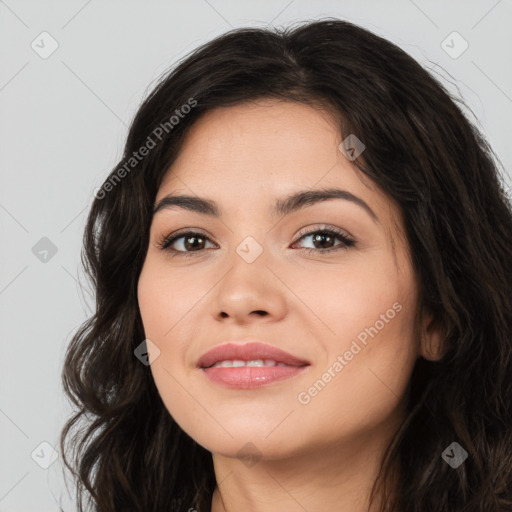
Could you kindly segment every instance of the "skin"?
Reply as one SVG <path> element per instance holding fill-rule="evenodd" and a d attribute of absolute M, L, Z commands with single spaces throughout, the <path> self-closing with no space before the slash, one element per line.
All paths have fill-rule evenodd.
<path fill-rule="evenodd" d="M 338 148 L 342 140 L 336 122 L 324 111 L 299 103 L 267 99 L 209 111 L 193 125 L 180 154 L 167 173 L 158 192 L 155 204 L 169 193 L 181 193 L 213 199 L 219 204 L 223 217 L 215 219 L 174 206 L 156 213 L 152 222 L 149 247 L 139 281 L 138 298 L 146 335 L 161 351 L 151 364 L 152 374 L 166 408 L 183 430 L 212 454 L 217 482 L 211 512 L 335 510 L 367 511 L 370 491 L 378 472 L 381 455 L 403 418 L 404 402 L 413 365 L 420 355 L 433 360 L 441 338 L 428 313 L 422 311 L 399 207 L 367 178 L 362 176 Z M 307 370 L 296 377 L 255 389 L 243 390 L 231 389 L 212 383 L 195 364 L 202 354 L 228 340 L 249 340 L 265 341 L 311 363 Z M 375 222 L 362 206 L 338 198 L 320 202 L 282 217 L 271 213 L 275 200 L 298 191 L 325 187 L 343 188 L 365 201 L 379 219 Z M 398 303 L 402 308 L 368 342 L 336 373 L 332 364 L 350 349 L 352 342 Z M 337 238 L 315 245 L 313 234 L 331 225 L 345 232 L 357 243 L 353 246 L 328 253 L 304 253 L 301 248 L 341 248 L 344 242 Z M 190 228 L 208 237 L 186 247 L 187 237 L 176 240 L 172 248 L 194 254 L 171 256 L 157 245 L 168 234 Z M 250 235 L 264 251 L 250 264 L 235 249 Z M 331 380 L 305 404 L 297 397 L 308 390 L 331 367 Z M 244 446 L 255 455 L 247 461 L 237 455 Z M 308 228 L 310 236 L 298 236 L 302 228 Z"/>

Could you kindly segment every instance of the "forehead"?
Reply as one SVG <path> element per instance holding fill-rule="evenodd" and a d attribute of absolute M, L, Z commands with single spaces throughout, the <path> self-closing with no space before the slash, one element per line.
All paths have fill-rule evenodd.
<path fill-rule="evenodd" d="M 327 185 L 327 181 L 336 181 L 339 165 L 343 159 L 338 148 L 341 138 L 336 122 L 332 116 L 311 106 L 295 102 L 264 99 L 258 101 L 227 107 L 216 108 L 207 112 L 190 128 L 177 157 L 162 182 L 162 188 L 183 186 L 181 179 L 192 185 L 207 185 L 210 190 L 220 183 L 225 187 L 257 190 L 259 185 L 285 183 L 311 187 L 322 180 L 321 185 Z M 343 173 L 345 183 L 358 179 L 352 166 L 346 165 L 348 172 Z"/>
<path fill-rule="evenodd" d="M 259 175 L 291 173 L 291 178 L 299 179 L 302 172 L 313 171 L 332 161 L 336 152 L 337 130 L 323 116 L 308 106 L 289 102 L 263 106 L 251 104 L 219 109 L 210 112 L 193 127 L 182 149 L 181 160 L 186 159 L 189 168 L 205 160 L 217 168 L 217 173 L 221 171 L 218 167 L 227 168 L 231 171 L 238 170 L 241 175 L 245 171 L 257 171 Z M 179 167 L 181 162 L 177 161 L 175 167 Z"/>
<path fill-rule="evenodd" d="M 362 174 L 343 154 L 339 148 L 342 138 L 338 120 L 324 110 L 298 102 L 277 100 L 267 98 L 233 106 L 216 108 L 206 112 L 190 129 L 184 141 L 178 156 L 166 173 L 159 189 L 155 203 L 170 193 L 211 198 L 220 204 L 220 209 L 236 204 L 249 206 L 255 203 L 272 207 L 280 199 L 300 190 L 324 188 L 342 189 L 363 199 L 375 211 L 389 217 L 397 214 L 398 205 L 378 188 L 369 177 Z"/>

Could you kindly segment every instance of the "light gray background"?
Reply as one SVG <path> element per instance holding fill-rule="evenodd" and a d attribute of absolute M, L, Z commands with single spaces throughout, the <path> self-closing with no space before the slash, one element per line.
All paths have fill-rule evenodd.
<path fill-rule="evenodd" d="M 30 1 L 0 0 L 0 222 L 2 234 L 0 269 L 1 344 L 0 375 L 0 512 L 57 511 L 59 499 L 67 511 L 75 510 L 66 497 L 60 457 L 47 469 L 42 468 L 31 458 L 44 462 L 52 453 L 39 443 L 45 441 L 58 449 L 58 435 L 68 411 L 61 388 L 60 374 L 64 351 L 73 333 L 91 312 L 90 290 L 79 269 L 82 230 L 94 191 L 120 157 L 127 128 L 143 96 L 149 91 L 154 80 L 177 60 L 199 44 L 234 27 L 276 25 L 334 16 L 356 22 L 395 42 L 424 65 L 439 72 L 450 91 L 457 90 L 447 80 L 456 83 L 508 172 L 512 169 L 511 131 L 512 103 L 512 0 L 432 1 L 422 0 L 376 1 L 272 1 L 194 0 L 185 2 L 116 0 Z M 469 48 L 455 60 L 440 45 L 455 30 L 469 43 Z M 42 237 L 48 237 L 57 248 L 57 253 L 42 263 L 31 250 Z M 58 49 L 45 60 L 31 48 L 31 42 L 50 48 L 39 36 L 45 30 L 58 42 Z M 450 43 L 456 52 L 461 42 Z"/>

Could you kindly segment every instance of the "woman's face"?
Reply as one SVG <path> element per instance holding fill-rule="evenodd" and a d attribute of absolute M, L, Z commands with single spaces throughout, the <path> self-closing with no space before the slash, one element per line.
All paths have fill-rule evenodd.
<path fill-rule="evenodd" d="M 313 450 L 354 447 L 380 439 L 395 426 L 403 410 L 403 399 L 414 363 L 422 350 L 420 337 L 423 320 L 419 312 L 418 289 L 403 233 L 403 220 L 396 205 L 366 178 L 363 184 L 348 157 L 338 148 L 342 141 L 334 122 L 325 114 L 299 103 L 268 100 L 210 111 L 194 124 L 181 153 L 164 178 L 154 205 L 171 195 L 191 195 L 196 203 L 162 204 L 152 221 L 149 247 L 138 285 L 138 300 L 150 354 L 152 375 L 166 408 L 181 428 L 206 449 L 233 458 L 252 450 L 254 456 L 275 459 Z M 235 368 L 224 367 L 211 371 L 201 367 L 200 360 L 205 353 L 228 342 L 238 346 L 257 341 L 287 352 L 297 359 L 292 366 Z M 343 190 L 336 199 L 286 200 L 291 196 L 329 189 Z M 279 355 L 252 353 L 210 359 L 257 359 L 278 361 Z M 192 209 L 201 199 L 216 203 L 218 216 L 208 214 L 206 207 Z M 165 237 L 183 234 L 164 249 L 158 245 Z"/>

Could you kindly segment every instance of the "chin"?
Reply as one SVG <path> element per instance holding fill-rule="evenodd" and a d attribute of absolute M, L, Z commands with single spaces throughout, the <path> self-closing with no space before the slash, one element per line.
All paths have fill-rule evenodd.
<path fill-rule="evenodd" d="M 264 458 L 269 460 L 288 457 L 299 444 L 302 437 L 295 433 L 298 437 L 295 444 L 292 433 L 285 430 L 272 432 L 278 422 L 274 423 L 273 429 L 263 428 L 255 424 L 247 424 L 246 420 L 237 424 L 229 423 L 224 426 L 231 436 L 222 429 L 222 433 L 208 425 L 204 431 L 197 432 L 187 432 L 196 442 L 212 453 L 226 457 L 243 459 L 247 458 L 252 459 Z"/>

